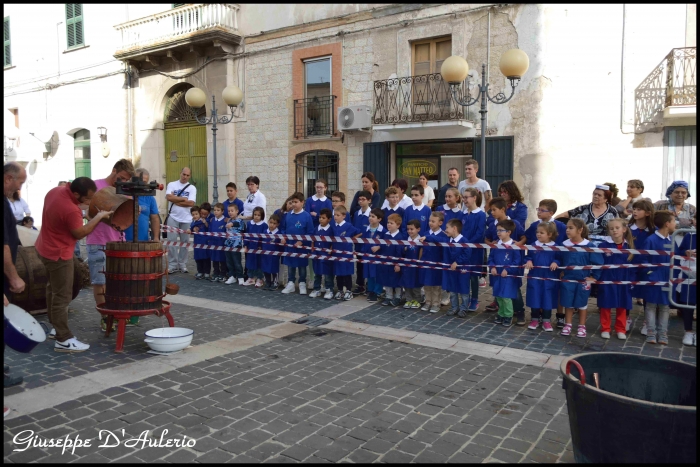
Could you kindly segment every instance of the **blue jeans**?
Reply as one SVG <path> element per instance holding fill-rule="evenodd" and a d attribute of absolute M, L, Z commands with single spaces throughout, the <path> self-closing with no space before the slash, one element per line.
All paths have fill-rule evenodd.
<path fill-rule="evenodd" d="M 478 302 L 479 284 L 480 275 L 478 274 L 470 274 L 470 296 L 472 301 Z"/>
<path fill-rule="evenodd" d="M 325 277 L 324 285 L 325 283 L 325 289 L 332 291 L 333 289 L 333 275 L 326 275 L 324 276 L 316 274 L 314 279 L 313 290 L 320 290 L 321 287 L 322 277 Z"/>
<path fill-rule="evenodd" d="M 459 294 L 454 292 L 450 292 L 450 296 L 451 308 L 452 310 L 467 311 L 470 299 L 469 294 Z M 461 306 L 460 308 L 459 301 L 461 297 Z"/>
<path fill-rule="evenodd" d="M 292 267 L 288 266 L 288 282 L 296 282 L 296 271 L 299 270 L 299 282 L 306 282 L 307 271 L 306 267 Z"/>
<path fill-rule="evenodd" d="M 241 252 L 226 251 L 225 254 L 228 273 L 229 277 L 235 277 L 236 279 L 243 278 L 242 257 Z"/>

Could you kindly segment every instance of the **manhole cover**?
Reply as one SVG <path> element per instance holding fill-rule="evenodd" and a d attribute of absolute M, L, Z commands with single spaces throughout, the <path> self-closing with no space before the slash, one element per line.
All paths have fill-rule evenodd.
<path fill-rule="evenodd" d="M 302 324 L 309 327 L 316 327 L 330 323 L 330 319 L 315 317 L 307 317 L 300 318 L 291 322 L 297 324 Z"/>

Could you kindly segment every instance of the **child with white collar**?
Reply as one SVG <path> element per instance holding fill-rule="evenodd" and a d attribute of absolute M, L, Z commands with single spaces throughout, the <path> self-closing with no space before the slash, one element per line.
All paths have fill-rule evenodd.
<path fill-rule="evenodd" d="M 350 300 L 353 298 L 352 289 L 352 275 L 354 268 L 353 262 L 349 261 L 334 261 L 333 268 L 336 279 L 338 290 L 335 297 L 336 300 Z M 350 237 L 357 238 L 363 234 L 350 223 L 346 221 L 347 210 L 344 206 L 340 206 L 335 209 L 334 218 L 335 221 L 332 227 L 333 236 L 340 237 Z M 333 256 L 342 259 L 353 259 L 353 243 L 338 242 L 333 244 Z"/>
<path fill-rule="evenodd" d="M 365 263 L 363 265 L 364 275 L 367 279 L 367 301 L 372 302 L 378 301 L 378 296 L 382 293 L 383 289 L 381 285 L 377 282 L 377 265 Z M 382 238 L 385 231 L 381 223 L 385 213 L 380 208 L 373 208 L 370 213 L 369 220 L 369 224 L 363 234 L 362 238 L 373 239 Z M 369 244 L 362 244 L 362 253 L 374 253 L 380 250 L 381 246 Z"/>
<path fill-rule="evenodd" d="M 520 267 L 523 263 L 523 250 L 492 248 L 488 259 L 488 263 L 493 281 L 493 294 L 499 305 L 498 312 L 494 322 L 507 327 L 511 326 L 514 312 L 513 307 L 513 300 L 518 297 L 520 282 L 516 276 L 522 275 Z M 499 240 L 497 245 L 513 246 L 515 243 L 511 236 L 516 230 L 516 223 L 508 218 L 499 221 L 496 231 Z"/>
<path fill-rule="evenodd" d="M 413 205 L 405 208 L 403 223 L 405 226 L 410 220 L 417 219 L 420 223 L 420 235 L 422 236 L 426 234 L 428 230 L 429 219 L 432 212 L 430 208 L 423 203 L 424 189 L 421 185 L 414 185 L 411 189 L 411 198 L 413 202 Z"/>
<path fill-rule="evenodd" d="M 527 254 L 525 268 L 529 270 L 527 282 L 526 304 L 531 310 L 531 321 L 527 329 L 536 330 L 540 325 L 545 332 L 553 332 L 551 321 L 552 310 L 557 308 L 559 299 L 559 277 L 561 273 L 558 269 L 559 262 L 556 258 L 557 251 L 533 250 L 528 250 Z M 558 229 L 554 223 L 542 221 L 536 228 L 536 240 L 530 245 L 541 246 L 552 246 L 557 245 L 556 239 L 558 235 Z"/>
<path fill-rule="evenodd" d="M 451 309 L 447 312 L 447 316 L 452 316 L 456 314 L 461 318 L 466 318 L 468 310 L 469 298 L 469 282 L 470 276 L 469 272 L 464 272 L 464 266 L 467 266 L 473 253 L 472 249 L 464 247 L 443 247 L 443 263 L 450 265 L 450 270 L 443 271 L 442 288 L 450 293 Z M 459 219 L 453 219 L 447 223 L 445 232 L 450 239 L 448 243 L 464 243 L 465 240 L 461 233 L 463 225 Z"/>
<path fill-rule="evenodd" d="M 480 191 L 475 188 L 465 188 L 463 195 L 463 207 L 461 220 L 463 224 L 462 234 L 468 243 L 484 243 L 486 228 L 486 221 L 487 217 L 486 212 L 481 209 L 482 195 Z M 477 311 L 479 305 L 478 300 L 478 294 L 480 285 L 481 274 L 484 270 L 483 267 L 486 251 L 475 251 L 471 256 L 470 263 L 470 299 L 468 311 Z"/>
<path fill-rule="evenodd" d="M 438 269 L 420 268 L 418 273 L 419 275 L 419 281 L 424 287 L 426 298 L 425 304 L 421 308 L 422 311 L 428 311 L 431 313 L 438 313 L 441 303 L 442 281 L 442 271 Z M 432 213 L 429 222 L 429 230 L 426 236 L 419 240 L 440 243 L 447 243 L 450 239 L 441 229 L 444 219 L 444 212 L 437 211 Z M 429 246 L 427 245 L 422 248 L 420 259 L 424 261 L 436 262 L 438 263 L 442 262 L 443 251 L 443 247 L 439 246 Z"/>
<path fill-rule="evenodd" d="M 437 207 L 435 211 L 438 212 L 444 212 L 444 222 L 446 223 L 455 218 L 462 218 L 462 208 L 459 202 L 461 198 L 458 189 L 453 187 L 448 189 L 445 194 L 445 204 Z"/>
<path fill-rule="evenodd" d="M 257 288 L 263 287 L 263 276 L 261 259 L 262 255 L 257 252 L 261 246 L 261 241 L 259 237 L 252 237 L 246 241 L 246 266 L 249 272 L 249 280 L 243 283 L 244 286 L 253 285 Z M 258 206 L 254 208 L 252 213 L 253 219 L 248 221 L 247 232 L 253 234 L 257 234 L 264 233 L 267 229 L 268 225 L 264 222 L 265 214 L 263 207 Z"/>
<path fill-rule="evenodd" d="M 261 266 L 265 279 L 265 285 L 262 290 L 276 290 L 277 277 L 279 273 L 280 263 L 280 256 L 276 255 L 262 255 L 261 262 Z M 262 241 L 262 251 L 274 251 L 281 252 L 284 250 L 281 244 L 281 238 L 267 238 Z M 264 233 L 276 235 L 280 233 L 279 227 L 281 222 L 281 217 L 277 214 L 273 214 L 268 221 L 268 227 Z"/>
<path fill-rule="evenodd" d="M 315 298 L 325 293 L 324 299 L 331 299 L 333 296 L 333 262 L 329 260 L 319 259 L 313 259 L 312 264 L 315 277 L 312 291 L 309 295 L 310 298 Z M 319 224 L 316 229 L 315 236 L 325 236 L 329 237 L 333 236 L 333 230 L 331 224 L 332 213 L 331 209 L 325 208 L 320 210 L 318 218 Z M 329 241 L 314 241 L 313 246 L 313 253 L 323 255 L 331 255 L 332 251 L 332 243 Z M 321 286 L 323 276 L 325 276 L 325 287 Z"/>
<path fill-rule="evenodd" d="M 371 193 L 365 190 L 361 190 L 357 196 L 357 202 L 360 208 L 353 214 L 352 224 L 360 233 L 364 232 L 369 224 L 369 218 L 371 210 L 370 204 L 372 197 Z M 352 291 L 353 295 L 359 295 L 365 293 L 365 282 L 364 271 L 362 261 L 358 258 L 356 272 L 356 288 Z M 355 247 L 355 251 L 362 252 L 362 245 L 358 244 Z"/>
<path fill-rule="evenodd" d="M 399 306 L 401 298 L 401 286 L 400 282 L 401 274 L 401 269 L 399 265 L 379 265 L 377 268 L 377 278 L 379 283 L 384 287 L 385 293 L 385 300 L 380 304 L 384 306 Z M 387 227 L 388 231 L 384 234 L 383 239 L 388 240 L 406 240 L 407 236 L 399 230 L 403 219 L 397 214 L 391 214 L 387 222 Z M 379 250 L 379 254 L 396 258 L 401 258 L 404 245 L 383 244 Z"/>
<path fill-rule="evenodd" d="M 311 216 L 314 224 L 314 228 L 318 227 L 319 223 L 319 217 L 321 209 L 327 208 L 333 210 L 332 201 L 325 195 L 328 188 L 327 180 L 323 179 L 317 179 L 315 186 L 316 194 L 306 199 L 304 206 L 304 210 L 308 212 Z"/>
<path fill-rule="evenodd" d="M 300 192 L 295 192 L 290 198 L 292 208 L 286 215 L 285 229 L 282 233 L 289 235 L 314 235 L 314 227 L 312 218 L 309 213 L 303 209 L 304 195 Z M 302 296 L 307 294 L 307 286 L 306 282 L 308 261 L 308 257 L 301 257 L 285 256 L 282 261 L 288 268 L 288 283 L 282 291 L 283 294 L 288 294 L 295 291 L 295 283 L 297 270 L 299 273 L 299 292 Z M 291 253 L 306 254 L 308 251 L 300 247 L 311 246 L 306 242 L 282 239 L 282 244 L 288 244 L 286 248 L 286 252 Z"/>

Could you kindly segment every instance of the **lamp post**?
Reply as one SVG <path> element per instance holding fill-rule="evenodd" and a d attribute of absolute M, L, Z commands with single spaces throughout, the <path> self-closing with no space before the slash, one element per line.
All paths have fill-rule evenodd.
<path fill-rule="evenodd" d="M 214 94 L 212 100 L 211 114 L 210 118 L 206 118 L 200 119 L 197 114 L 199 109 L 203 107 L 206 101 L 206 95 L 203 90 L 195 87 L 191 88 L 186 92 L 185 97 L 186 103 L 195 110 L 195 119 L 201 124 L 212 124 L 213 140 L 213 155 L 214 173 L 213 196 L 214 204 L 218 203 L 217 161 L 217 144 L 216 140 L 217 124 L 226 124 L 231 122 L 234 117 L 239 117 L 235 113 L 236 109 L 241 103 L 243 99 L 243 93 L 236 85 L 229 85 L 223 90 L 222 95 L 224 101 L 231 110 L 231 116 L 225 115 L 218 117 Z"/>
<path fill-rule="evenodd" d="M 457 88 L 467 77 L 469 70 L 468 62 L 460 56 L 451 56 L 444 61 L 441 67 L 441 75 L 449 84 L 454 101 L 461 106 L 471 106 L 481 99 L 481 146 L 480 165 L 484 179 L 486 175 L 486 142 L 487 112 L 487 100 L 497 104 L 507 103 L 513 96 L 520 79 L 526 72 L 529 67 L 529 59 L 526 53 L 518 49 L 510 49 L 502 55 L 499 66 L 501 71 L 510 81 L 512 90 L 508 97 L 501 91 L 493 97 L 488 94 L 489 83 L 486 82 L 486 65 L 482 64 L 481 84 L 477 95 L 472 99 L 462 99 L 457 96 Z"/>

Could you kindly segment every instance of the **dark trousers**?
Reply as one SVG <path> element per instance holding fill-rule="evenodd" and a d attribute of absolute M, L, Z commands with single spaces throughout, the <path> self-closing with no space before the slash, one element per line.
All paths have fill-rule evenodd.
<path fill-rule="evenodd" d="M 264 273 L 265 282 L 270 285 L 272 285 L 277 279 L 277 274 L 268 273 Z"/>
<path fill-rule="evenodd" d="M 346 291 L 351 291 L 352 287 L 352 276 L 350 275 L 346 275 L 342 276 L 336 276 L 336 280 L 338 289 L 338 291 L 343 291 L 343 287 L 344 287 L 348 290 Z"/>
<path fill-rule="evenodd" d="M 228 275 L 234 277 L 238 279 L 243 277 L 242 258 L 241 252 L 234 252 L 226 251 L 225 253 Z"/>
<path fill-rule="evenodd" d="M 531 318 L 532 320 L 541 319 L 549 321 L 551 318 L 552 310 L 550 309 L 544 309 L 532 308 L 531 311 Z"/>
<path fill-rule="evenodd" d="M 218 277 L 227 275 L 226 274 L 226 262 L 224 261 L 212 261 L 213 265 L 213 275 Z"/>
<path fill-rule="evenodd" d="M 362 287 L 366 286 L 365 285 L 364 270 L 363 265 L 361 261 L 359 261 L 355 264 L 357 265 L 356 270 L 356 282 L 357 286 Z"/>
<path fill-rule="evenodd" d="M 470 300 L 473 301 L 478 301 L 479 283 L 480 275 L 478 274 L 470 274 Z"/>
<path fill-rule="evenodd" d="M 202 259 L 200 260 L 195 260 L 197 267 L 197 272 L 201 274 L 210 274 L 211 270 L 211 260 L 209 259 Z"/>

